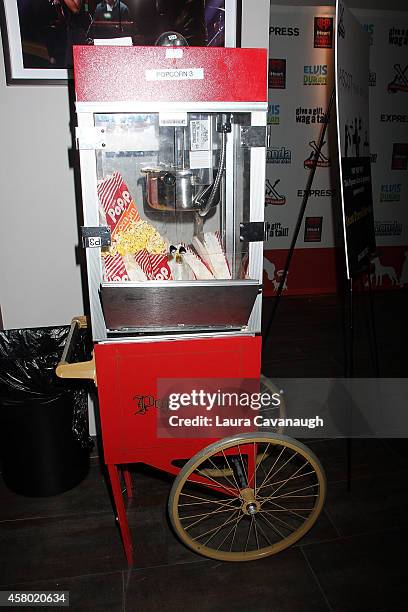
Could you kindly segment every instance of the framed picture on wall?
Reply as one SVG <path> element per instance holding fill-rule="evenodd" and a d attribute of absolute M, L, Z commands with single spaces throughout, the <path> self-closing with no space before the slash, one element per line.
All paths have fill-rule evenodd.
<path fill-rule="evenodd" d="M 66 83 L 72 75 L 72 44 L 93 44 L 95 40 L 127 38 L 127 44 L 142 45 L 154 45 L 163 32 L 173 31 L 182 35 L 190 46 L 240 46 L 241 0 L 34 0 L 0 0 L 1 31 L 8 84 Z"/>

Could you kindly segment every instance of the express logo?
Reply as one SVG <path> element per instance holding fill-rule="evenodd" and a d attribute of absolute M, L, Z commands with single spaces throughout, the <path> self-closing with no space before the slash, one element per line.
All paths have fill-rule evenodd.
<path fill-rule="evenodd" d="M 309 145 L 312 149 L 309 156 L 304 162 L 304 169 L 311 169 L 316 162 L 316 167 L 330 167 L 331 163 L 329 158 L 324 155 L 322 151 L 318 152 L 318 147 L 315 141 L 310 141 Z M 322 145 L 323 146 L 327 143 L 323 142 Z"/>
<path fill-rule="evenodd" d="M 269 33 L 270 35 L 286 37 L 297 37 L 300 35 L 300 31 L 299 27 L 287 27 L 271 26 L 269 29 Z"/>
<path fill-rule="evenodd" d="M 267 222 L 266 225 L 266 233 L 268 237 L 269 238 L 273 238 L 288 237 L 289 233 L 289 227 L 285 226 L 283 226 L 280 222 L 276 222 L 272 223 Z"/>
<path fill-rule="evenodd" d="M 401 65 L 397 63 L 398 64 L 394 64 L 395 74 L 393 81 L 388 84 L 388 93 L 397 93 L 398 91 L 403 92 L 408 92 L 408 63 L 403 70 Z"/>
<path fill-rule="evenodd" d="M 391 170 L 408 170 L 408 143 L 394 143 L 393 146 L 392 159 Z"/>
<path fill-rule="evenodd" d="M 389 31 L 389 44 L 400 47 L 404 46 L 408 46 L 408 28 L 393 27 Z"/>
<path fill-rule="evenodd" d="M 331 49 L 333 42 L 333 17 L 319 17 L 314 17 L 314 48 L 322 48 Z"/>
<path fill-rule="evenodd" d="M 269 89 L 286 89 L 286 59 L 269 59 Z"/>
<path fill-rule="evenodd" d="M 408 123 L 408 114 L 388 114 L 383 113 L 380 117 L 380 121 L 382 122 L 389 123 Z"/>
<path fill-rule="evenodd" d="M 328 70 L 327 65 L 304 65 L 304 70 L 303 85 L 327 85 L 327 76 Z"/>
<path fill-rule="evenodd" d="M 375 87 L 376 85 L 376 72 L 370 70 L 369 73 L 369 86 L 371 87 Z"/>
<path fill-rule="evenodd" d="M 323 217 L 305 217 L 304 243 L 313 242 L 321 242 L 322 236 L 322 229 Z"/>
<path fill-rule="evenodd" d="M 313 124 L 320 124 L 326 122 L 326 115 L 324 111 L 323 107 L 311 107 L 304 108 L 299 106 L 296 110 L 296 123 L 300 123 L 308 125 Z"/>
<path fill-rule="evenodd" d="M 272 184 L 268 178 L 265 185 L 265 207 L 271 205 L 286 205 L 286 196 L 279 193 L 276 188 L 281 179 L 278 179 Z"/>
<path fill-rule="evenodd" d="M 375 221 L 375 235 L 384 237 L 387 236 L 401 236 L 403 227 L 401 223 L 396 220 L 391 221 Z"/>
<path fill-rule="evenodd" d="M 267 123 L 270 125 L 278 125 L 280 122 L 280 105 L 268 104 L 268 106 Z"/>
<path fill-rule="evenodd" d="M 308 190 L 298 189 L 297 194 L 298 197 L 301 198 L 305 197 L 306 195 L 309 197 L 314 197 L 319 198 L 324 197 L 328 197 L 333 198 L 336 194 L 336 190 L 334 189 L 310 189 Z"/>
<path fill-rule="evenodd" d="M 369 36 L 369 45 L 372 46 L 374 41 L 374 24 L 363 24 L 363 27 Z"/>
<path fill-rule="evenodd" d="M 382 184 L 380 192 L 380 202 L 399 202 L 401 198 L 401 190 L 402 184 Z"/>
<path fill-rule="evenodd" d="M 267 163 L 282 164 L 290 164 L 292 160 L 292 151 L 284 146 L 280 147 L 272 147 L 267 150 Z"/>

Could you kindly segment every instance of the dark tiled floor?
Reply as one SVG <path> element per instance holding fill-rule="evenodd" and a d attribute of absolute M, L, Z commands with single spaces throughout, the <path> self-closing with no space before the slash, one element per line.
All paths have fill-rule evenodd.
<path fill-rule="evenodd" d="M 129 503 L 128 514 L 136 551 L 135 569 L 127 569 L 105 482 L 97 460 L 93 460 L 89 475 L 78 487 L 59 496 L 35 499 L 14 495 L 0 482 L 0 589 L 41 590 L 69 590 L 72 610 L 172 612 L 176 611 L 219 612 L 229 609 L 245 612 L 278 610 L 282 612 L 399 612 L 406 608 L 408 589 L 406 554 L 408 529 L 408 456 L 406 440 L 352 440 L 352 480 L 347 484 L 347 442 L 343 440 L 316 440 L 307 442 L 325 467 L 328 480 L 327 502 L 317 524 L 297 545 L 273 557 L 250 563 L 219 563 L 199 557 L 180 544 L 169 527 L 166 515 L 166 503 L 172 479 L 139 466 L 134 471 L 135 498 Z M 333 298 L 284 300 L 273 331 L 273 350 L 269 347 L 264 356 L 265 369 L 279 376 L 331 376 L 342 375 L 343 362 L 340 307 Z M 382 327 L 378 334 L 382 363 L 386 364 L 388 376 L 400 376 L 407 366 L 403 350 L 402 331 L 393 345 Z M 393 330 L 398 328 L 397 318 L 405 322 L 406 294 L 400 298 L 380 296 L 381 309 L 393 308 Z M 366 373 L 373 365 L 364 333 L 356 352 Z"/>

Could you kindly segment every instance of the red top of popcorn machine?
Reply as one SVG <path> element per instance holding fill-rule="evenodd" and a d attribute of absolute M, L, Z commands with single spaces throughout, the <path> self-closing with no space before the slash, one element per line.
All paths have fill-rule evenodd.
<path fill-rule="evenodd" d="M 266 49 L 205 48 L 197 47 L 152 47 L 76 46 L 74 50 L 75 81 L 76 97 L 78 102 L 222 102 L 267 102 L 267 92 Z"/>

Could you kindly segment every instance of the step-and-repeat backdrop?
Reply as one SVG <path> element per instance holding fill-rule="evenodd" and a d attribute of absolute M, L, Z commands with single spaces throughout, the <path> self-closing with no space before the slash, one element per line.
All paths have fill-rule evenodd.
<path fill-rule="evenodd" d="M 270 138 L 267 160 L 265 195 L 265 217 L 268 224 L 268 239 L 265 244 L 264 263 L 265 294 L 273 295 L 279 284 L 303 196 L 309 170 L 316 155 L 316 146 L 334 83 L 335 16 L 333 7 L 272 7 L 270 26 L 269 103 L 268 119 Z M 398 287 L 408 283 L 408 14 L 391 12 L 372 12 L 360 10 L 354 13 L 370 36 L 370 132 L 357 122 L 349 125 L 350 147 L 357 142 L 361 152 L 371 155 L 375 227 L 378 255 L 372 263 L 373 285 L 379 288 Z M 336 290 L 338 278 L 345 276 L 344 253 L 341 241 L 342 234 L 336 120 L 333 111 L 324 145 L 317 161 L 317 171 L 285 288 L 286 294 L 328 293 Z"/>

